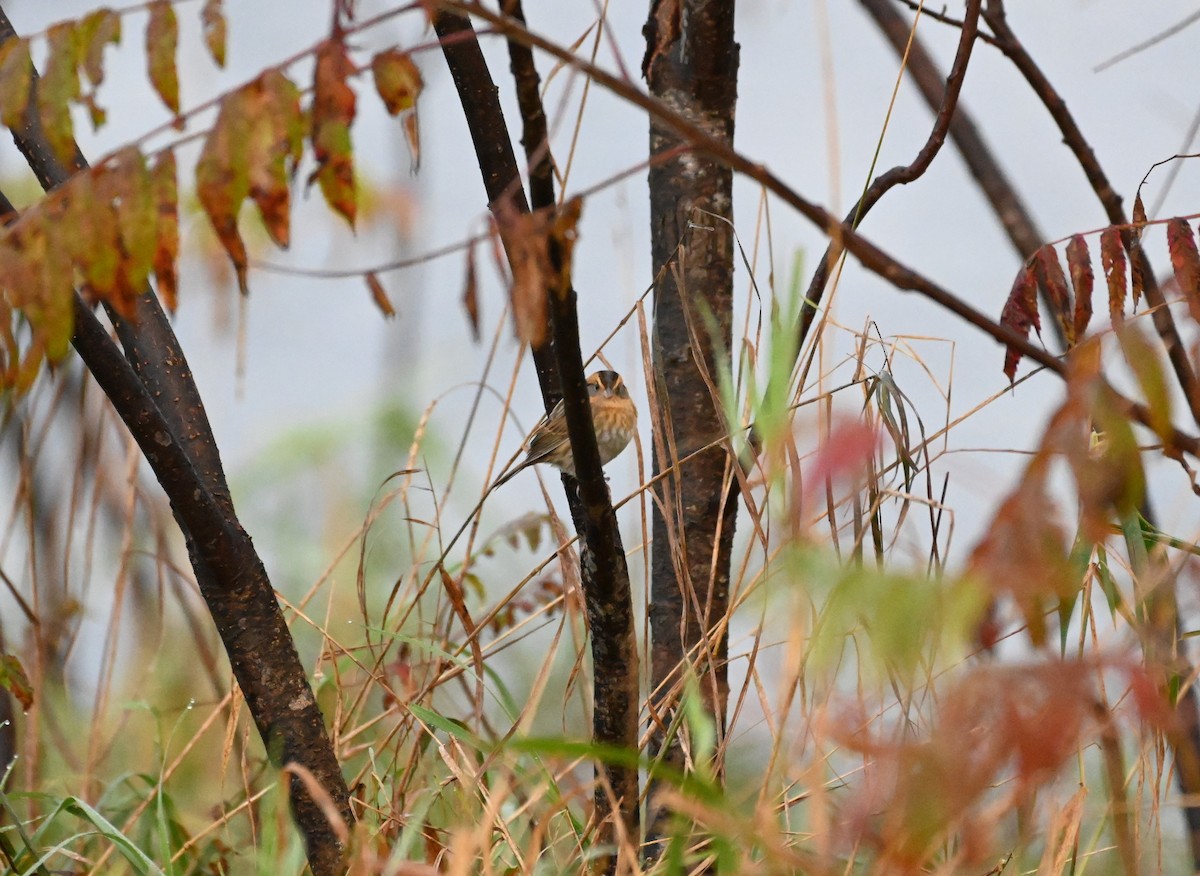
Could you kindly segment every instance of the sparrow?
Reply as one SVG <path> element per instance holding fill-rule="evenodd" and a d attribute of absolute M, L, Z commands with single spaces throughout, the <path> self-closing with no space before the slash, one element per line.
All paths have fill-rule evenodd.
<path fill-rule="evenodd" d="M 614 458 L 629 444 L 636 430 L 637 412 L 621 376 L 615 371 L 603 370 L 591 374 L 587 380 L 592 415 L 602 466 Z M 493 488 L 498 487 L 529 466 L 541 463 L 548 463 L 574 477 L 575 469 L 563 406 L 561 399 L 548 416 L 535 427 L 523 444 L 526 451 L 525 459 L 513 469 L 498 479 Z"/>

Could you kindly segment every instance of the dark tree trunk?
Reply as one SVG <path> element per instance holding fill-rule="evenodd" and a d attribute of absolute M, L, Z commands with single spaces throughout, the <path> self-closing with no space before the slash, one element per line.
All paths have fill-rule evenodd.
<path fill-rule="evenodd" d="M 719 758 L 724 739 L 727 683 L 727 639 L 722 626 L 728 607 L 729 569 L 737 506 L 732 458 L 723 439 L 726 429 L 716 394 L 717 349 L 727 353 L 731 343 L 733 255 L 732 169 L 706 154 L 688 151 L 650 167 L 652 253 L 656 278 L 653 340 L 654 474 L 668 473 L 659 483 L 653 528 L 651 630 L 651 752 L 667 764 L 682 771 L 685 755 L 676 718 L 684 681 L 692 672 L 717 729 Z M 732 144 L 738 61 L 732 0 L 686 0 L 678 5 L 661 0 L 653 4 L 646 29 L 647 51 L 643 69 L 654 97 L 725 143 Z M 687 143 L 652 116 L 649 149 L 653 158 Z M 648 838 L 652 845 L 665 836 L 669 814 L 656 804 L 656 782 L 649 785 Z"/>

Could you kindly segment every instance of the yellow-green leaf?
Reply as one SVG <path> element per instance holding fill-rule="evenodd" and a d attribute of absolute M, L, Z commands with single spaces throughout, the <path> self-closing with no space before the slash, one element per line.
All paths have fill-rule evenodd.
<path fill-rule="evenodd" d="M 149 20 L 146 32 L 146 45 L 149 79 L 165 105 L 175 114 L 179 114 L 179 86 L 176 65 L 178 34 L 178 21 L 172 5 L 168 0 L 153 0 L 149 7 Z"/>
<path fill-rule="evenodd" d="M 0 46 L 0 122 L 11 129 L 19 126 L 28 102 L 33 69 L 29 51 L 28 39 L 9 39 Z"/>
<path fill-rule="evenodd" d="M 80 49 L 76 25 L 70 21 L 52 25 L 47 34 L 48 54 L 38 89 L 38 113 L 47 139 L 56 157 L 69 166 L 73 165 L 76 149 L 69 106 L 81 96 L 78 72 Z"/>
<path fill-rule="evenodd" d="M 415 108 L 416 100 L 423 87 L 423 81 L 419 70 L 408 53 L 394 48 L 374 55 L 371 64 L 375 86 L 389 113 L 394 116 Z"/>
<path fill-rule="evenodd" d="M 121 19 L 113 10 L 106 7 L 95 10 L 82 19 L 79 26 L 80 40 L 83 52 L 83 67 L 88 80 L 94 88 L 104 81 L 103 54 L 106 46 L 119 44 L 121 36 Z"/>
<path fill-rule="evenodd" d="M 224 67 L 226 58 L 226 40 L 227 28 L 222 6 L 222 0 L 206 0 L 201 12 L 201 19 L 205 42 L 210 54 L 218 66 Z"/>

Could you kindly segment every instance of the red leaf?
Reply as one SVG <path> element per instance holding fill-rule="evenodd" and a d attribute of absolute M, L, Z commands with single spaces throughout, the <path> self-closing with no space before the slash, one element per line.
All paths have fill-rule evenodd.
<path fill-rule="evenodd" d="M 1172 263 L 1179 288 L 1188 304 L 1192 319 L 1200 322 L 1200 259 L 1195 238 L 1187 221 L 1181 218 L 1173 218 L 1167 222 L 1167 241 Z"/>
<path fill-rule="evenodd" d="M 1040 334 L 1040 320 L 1038 311 L 1036 294 L 1037 286 L 1033 267 L 1028 261 L 1020 269 L 1001 314 L 1000 322 L 1028 339 L 1031 327 Z M 1022 353 L 1009 346 L 1006 352 L 1004 372 L 1011 382 L 1014 378 Z"/>
<path fill-rule="evenodd" d="M 179 245 L 178 228 L 177 177 L 175 157 L 173 151 L 168 150 L 160 153 L 151 170 L 151 182 L 156 208 L 158 229 L 153 264 L 158 293 L 169 312 L 174 313 L 177 307 L 177 288 L 176 267 Z"/>
<path fill-rule="evenodd" d="M 1034 266 L 1038 282 L 1047 293 L 1047 297 L 1055 318 L 1059 324 L 1068 347 L 1074 346 L 1076 339 L 1074 331 L 1074 322 L 1070 292 L 1067 286 L 1067 281 L 1056 251 L 1052 245 L 1045 245 L 1036 252 L 1034 258 Z"/>
<path fill-rule="evenodd" d="M 146 47 L 149 79 L 162 101 L 177 116 L 180 108 L 179 97 L 179 86 L 176 65 L 178 34 L 178 23 L 172 4 L 167 0 L 153 0 L 149 6 L 149 20 L 146 32 Z"/>
<path fill-rule="evenodd" d="M 220 67 L 224 67 L 226 58 L 226 21 L 222 8 L 222 0 L 205 0 L 201 13 L 201 19 L 206 47 L 216 64 Z"/>
<path fill-rule="evenodd" d="M 1073 327 L 1074 335 L 1077 340 L 1084 336 L 1092 315 L 1092 295 L 1094 283 L 1094 275 L 1087 243 L 1082 235 L 1074 235 L 1068 244 L 1066 251 L 1066 256 L 1070 272 L 1074 296 L 1074 312 Z"/>
<path fill-rule="evenodd" d="M 344 217 L 353 228 L 356 215 L 356 199 L 350 126 L 355 116 L 356 95 L 345 82 L 354 71 L 354 66 L 342 41 L 329 40 L 320 47 L 317 55 L 312 116 L 312 146 L 318 166 L 308 182 L 317 181 L 329 205 Z"/>
<path fill-rule="evenodd" d="M 387 318 L 395 318 L 396 312 L 384 288 L 374 272 L 367 272 L 364 276 L 373 300 L 376 305 Z"/>
<path fill-rule="evenodd" d="M 1120 233 L 1117 228 L 1109 227 L 1101 233 L 1101 260 L 1108 287 L 1109 312 L 1114 325 L 1118 324 L 1124 319 L 1124 302 L 1126 291 L 1126 256 Z"/>

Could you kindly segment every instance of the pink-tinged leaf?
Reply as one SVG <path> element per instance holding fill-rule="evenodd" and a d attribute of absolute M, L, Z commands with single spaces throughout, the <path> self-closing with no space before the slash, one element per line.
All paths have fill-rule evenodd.
<path fill-rule="evenodd" d="M 373 301 L 386 318 L 395 318 L 396 312 L 386 291 L 374 272 L 367 272 L 364 276 L 372 297 Z"/>
<path fill-rule="evenodd" d="M 161 100 L 177 116 L 180 108 L 178 78 L 176 64 L 178 37 L 178 21 L 173 7 L 169 0 L 153 0 L 149 6 L 149 20 L 146 32 L 146 47 L 149 78 Z"/>
<path fill-rule="evenodd" d="M 415 108 L 416 101 L 423 88 L 423 81 L 419 70 L 408 53 L 394 48 L 374 55 L 371 64 L 376 88 L 389 114 L 395 116 Z"/>
<path fill-rule="evenodd" d="M 76 151 L 69 105 L 80 97 L 79 69 L 80 47 L 75 25 L 71 21 L 52 25 L 47 34 L 48 52 L 37 93 L 39 117 L 52 150 L 57 158 L 67 166 L 74 166 Z"/>
<path fill-rule="evenodd" d="M 1125 249 L 1118 229 L 1109 226 L 1101 233 L 1101 258 L 1102 266 L 1107 282 L 1110 317 L 1114 325 L 1118 325 L 1124 318 L 1124 302 L 1126 293 L 1127 277 Z"/>
<path fill-rule="evenodd" d="M 354 227 L 357 207 L 350 126 L 355 116 L 356 97 L 346 80 L 355 70 L 343 42 L 329 39 L 317 52 L 313 103 L 311 109 L 313 150 L 318 166 L 308 182 L 317 181 L 327 202 Z"/>
<path fill-rule="evenodd" d="M 226 53 L 227 25 L 222 6 L 222 0 L 206 0 L 201 11 L 201 18 L 205 43 L 207 48 L 215 63 L 220 67 L 225 67 Z"/>
<path fill-rule="evenodd" d="M 119 44 L 121 36 L 121 20 L 119 14 L 108 8 L 101 8 L 87 15 L 79 24 L 80 39 L 83 51 L 83 68 L 89 82 L 94 88 L 100 85 L 104 79 L 103 56 L 106 46 Z"/>
<path fill-rule="evenodd" d="M 1077 340 L 1083 338 L 1093 313 L 1092 304 L 1092 296 L 1094 284 L 1094 276 L 1089 249 L 1083 236 L 1077 234 L 1072 237 L 1067 246 L 1066 255 L 1074 296 L 1074 312 L 1073 327 L 1074 335 Z"/>
<path fill-rule="evenodd" d="M 1037 283 L 1033 266 L 1027 261 L 1019 271 L 1002 311 L 1000 322 L 1028 339 L 1031 328 L 1040 333 L 1040 321 L 1037 303 Z M 1012 347 L 1007 347 L 1004 365 L 1004 372 L 1011 382 L 1015 377 L 1016 370 L 1022 355 L 1019 351 Z"/>
<path fill-rule="evenodd" d="M 173 314 L 177 307 L 177 279 L 176 268 L 179 246 L 178 222 L 177 173 L 174 151 L 167 150 L 159 154 L 151 170 L 151 184 L 156 207 L 157 225 L 156 247 L 153 258 L 153 267 L 159 296 L 168 310 Z"/>
<path fill-rule="evenodd" d="M 5 126 L 11 128 L 19 127 L 29 99 L 33 68 L 29 52 L 28 39 L 9 39 L 0 46 L 0 121 Z"/>
<path fill-rule="evenodd" d="M 1074 346 L 1075 340 L 1073 311 L 1070 292 L 1057 252 L 1052 245 L 1045 245 L 1035 253 L 1034 264 L 1037 280 L 1046 291 L 1048 302 L 1061 329 L 1068 348 Z"/>
<path fill-rule="evenodd" d="M 1200 257 L 1195 238 L 1187 220 L 1180 218 L 1173 218 L 1167 222 L 1167 243 L 1179 290 L 1187 302 L 1192 319 L 1200 323 Z"/>

